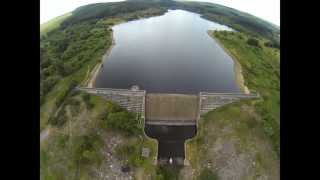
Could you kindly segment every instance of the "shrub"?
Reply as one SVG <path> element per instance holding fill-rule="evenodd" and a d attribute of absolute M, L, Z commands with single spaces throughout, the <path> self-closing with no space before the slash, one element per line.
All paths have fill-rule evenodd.
<path fill-rule="evenodd" d="M 280 44 L 276 42 L 267 41 L 267 42 L 264 43 L 264 44 L 266 47 L 277 48 L 279 49 L 280 48 Z"/>
<path fill-rule="evenodd" d="M 199 176 L 198 176 L 197 180 L 218 180 L 218 178 L 217 174 L 211 171 L 211 170 L 207 168 L 201 171 Z"/>
<path fill-rule="evenodd" d="M 247 40 L 247 44 L 252 45 L 250 46 L 260 47 L 259 42 L 260 41 L 254 38 L 250 38 Z"/>
<path fill-rule="evenodd" d="M 137 167 L 141 166 L 142 165 L 144 160 L 142 156 L 141 155 L 141 149 L 142 147 L 138 144 L 133 144 L 127 145 L 128 144 L 121 146 L 116 149 L 117 156 L 122 160 L 126 160 L 127 163 L 132 166 Z"/>
<path fill-rule="evenodd" d="M 141 134 L 142 129 L 141 128 L 139 125 L 138 119 L 136 118 L 134 113 L 123 111 L 124 112 L 120 112 L 112 113 L 108 114 L 107 118 L 106 119 L 107 126 L 110 128 L 118 130 L 122 132 L 126 135 L 136 135 Z"/>
<path fill-rule="evenodd" d="M 99 151 L 103 143 L 103 141 L 100 136 L 94 133 L 89 133 L 91 134 L 81 136 L 77 136 L 73 138 L 73 144 L 72 161 L 76 164 L 80 162 L 81 165 L 88 165 L 98 163 L 102 162 L 101 161 L 101 156 L 100 151 Z"/>
<path fill-rule="evenodd" d="M 62 127 L 60 126 L 64 125 L 67 120 L 67 117 L 66 112 L 64 107 L 62 107 L 62 108 L 58 113 L 56 117 L 54 116 L 53 116 L 49 119 L 49 123 L 55 126 Z"/>
<path fill-rule="evenodd" d="M 83 101 L 84 101 L 87 108 L 88 109 L 92 109 L 94 105 L 90 100 L 90 95 L 87 93 L 83 93 L 82 96 Z"/>
<path fill-rule="evenodd" d="M 167 167 L 161 167 L 161 166 L 157 168 L 156 173 L 156 178 L 154 179 L 161 180 L 174 180 L 178 179 L 178 170 L 173 168 Z"/>
<path fill-rule="evenodd" d="M 55 76 L 51 76 L 45 79 L 46 80 L 41 81 L 40 86 L 41 92 L 44 94 L 42 95 L 46 95 L 54 86 L 58 81 L 58 78 Z"/>
<path fill-rule="evenodd" d="M 113 104 L 115 103 L 108 102 L 107 105 L 108 112 L 113 113 L 124 111 L 118 104 Z"/>
<path fill-rule="evenodd" d="M 57 95 L 55 103 L 56 107 L 59 107 L 67 96 L 69 91 L 69 89 L 68 89 L 61 91 L 59 95 Z"/>
<path fill-rule="evenodd" d="M 61 91 L 59 95 L 57 95 L 57 98 L 55 103 L 58 108 L 64 101 L 70 92 L 71 91 L 74 89 L 75 86 L 76 88 L 77 82 L 78 81 L 72 80 L 71 81 L 68 86 L 69 87 L 67 87 Z"/>

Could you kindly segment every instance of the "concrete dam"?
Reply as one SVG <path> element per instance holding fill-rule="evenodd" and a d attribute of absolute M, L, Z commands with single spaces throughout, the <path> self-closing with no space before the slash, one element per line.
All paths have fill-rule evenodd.
<path fill-rule="evenodd" d="M 138 88 L 126 89 L 96 88 L 78 87 L 76 89 L 84 92 L 101 96 L 108 100 L 113 101 L 129 111 L 134 112 L 141 116 L 144 120 L 144 129 L 146 134 L 150 137 L 158 140 L 158 164 L 161 165 L 171 164 L 180 165 L 184 165 L 185 155 L 185 149 L 184 144 L 185 140 L 192 138 L 196 135 L 197 125 L 201 115 L 224 105 L 244 99 L 256 98 L 260 95 L 252 94 L 230 93 L 221 93 L 201 92 L 197 95 L 185 94 L 176 94 L 154 93 L 147 94 L 145 90 L 139 90 Z"/>

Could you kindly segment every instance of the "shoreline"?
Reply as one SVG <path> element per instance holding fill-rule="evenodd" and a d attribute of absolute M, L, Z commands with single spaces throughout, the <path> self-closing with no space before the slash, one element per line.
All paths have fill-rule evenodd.
<path fill-rule="evenodd" d="M 110 55 L 112 49 L 115 45 L 115 39 L 113 33 L 114 33 L 112 29 L 112 32 L 111 37 L 112 43 L 105 53 L 102 58 L 102 61 L 95 66 L 91 71 L 88 76 L 83 83 L 85 87 L 94 88 L 95 86 L 95 82 L 98 75 L 101 69 L 105 59 Z M 119 20 L 119 21 L 112 25 L 111 30 L 114 26 L 119 25 L 123 23 L 127 23 L 129 21 L 124 21 L 120 19 Z M 148 17 L 140 17 L 137 19 L 134 20 L 139 20 L 147 18 L 150 18 Z M 155 16 L 150 16 L 153 17 L 157 17 Z M 165 14 L 167 12 L 166 10 Z"/>
<path fill-rule="evenodd" d="M 102 57 L 102 61 L 96 65 L 90 73 L 89 76 L 84 84 L 86 86 L 84 87 L 94 88 L 95 86 L 95 82 L 98 75 L 101 70 L 102 67 L 105 60 L 110 54 L 112 49 L 115 45 L 115 41 L 113 33 L 113 31 L 112 30 L 111 38 L 112 42 L 110 46 L 107 50 L 105 54 Z"/>
<path fill-rule="evenodd" d="M 207 32 L 210 37 L 214 39 L 221 48 L 230 56 L 234 63 L 234 67 L 235 77 L 236 81 L 239 86 L 240 90 L 246 94 L 250 94 L 250 90 L 248 88 L 245 84 L 244 82 L 245 82 L 242 72 L 242 68 L 241 65 L 234 55 L 226 48 L 224 46 L 219 40 L 219 39 L 216 38 L 213 33 L 214 30 L 208 30 Z"/>

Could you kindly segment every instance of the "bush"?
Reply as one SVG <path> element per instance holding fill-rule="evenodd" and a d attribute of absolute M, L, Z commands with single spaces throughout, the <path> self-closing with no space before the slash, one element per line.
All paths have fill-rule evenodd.
<path fill-rule="evenodd" d="M 107 108 L 109 113 L 113 113 L 120 112 L 124 111 L 123 108 L 122 108 L 117 104 L 113 104 L 115 103 L 108 102 L 107 104 Z"/>
<path fill-rule="evenodd" d="M 178 179 L 178 172 L 180 172 L 176 169 L 168 167 L 161 167 L 161 166 L 157 168 L 156 173 L 156 178 L 154 179 L 159 180 L 174 180 Z"/>
<path fill-rule="evenodd" d="M 72 161 L 76 164 L 80 163 L 82 165 L 89 165 L 102 162 L 101 161 L 101 156 L 100 151 L 99 151 L 103 143 L 103 141 L 100 136 L 94 133 L 89 133 L 91 134 L 81 136 L 77 136 L 73 138 L 73 144 Z"/>
<path fill-rule="evenodd" d="M 67 117 L 66 112 L 64 107 L 62 107 L 62 108 L 58 113 L 56 117 L 52 116 L 49 120 L 49 123 L 55 126 L 62 127 L 60 126 L 64 125 L 67 120 Z"/>
<path fill-rule="evenodd" d="M 128 144 L 121 146 L 116 149 L 117 156 L 122 160 L 124 160 L 130 165 L 136 167 L 138 167 L 142 165 L 144 160 L 142 156 L 141 155 L 141 149 L 142 147 L 138 144 L 133 144 L 127 145 Z"/>
<path fill-rule="evenodd" d="M 55 103 L 56 107 L 59 107 L 67 96 L 69 91 L 69 89 L 65 90 L 61 91 L 62 92 L 58 95 L 57 95 Z"/>
<path fill-rule="evenodd" d="M 276 42 L 267 41 L 267 42 L 264 43 L 264 44 L 266 47 L 277 48 L 279 49 L 280 48 L 280 44 Z"/>
<path fill-rule="evenodd" d="M 199 176 L 198 176 L 197 180 L 218 180 L 218 175 L 217 177 L 216 173 L 212 172 L 211 170 L 206 168 L 207 169 L 205 169 L 201 171 Z"/>
<path fill-rule="evenodd" d="M 45 79 L 46 80 L 41 81 L 40 86 L 41 92 L 44 94 L 42 95 L 46 95 L 54 86 L 58 81 L 58 78 L 55 76 L 51 76 Z"/>
<path fill-rule="evenodd" d="M 259 42 L 260 41 L 254 38 L 250 38 L 247 40 L 247 44 L 251 45 L 252 46 L 259 47 L 260 48 Z"/>
<path fill-rule="evenodd" d="M 112 113 L 108 114 L 107 118 L 105 119 L 108 127 L 114 129 L 118 130 L 122 132 L 126 135 L 137 135 L 141 134 L 142 130 L 140 126 L 139 125 L 138 119 L 136 117 L 134 113 L 123 111 L 124 112 L 120 112 Z"/>
<path fill-rule="evenodd" d="M 94 105 L 90 100 L 90 95 L 87 93 L 83 93 L 82 96 L 83 101 L 84 101 L 87 108 L 87 109 L 91 109 L 95 106 Z"/>
<path fill-rule="evenodd" d="M 73 87 L 76 87 L 77 83 L 75 80 L 71 80 L 70 85 L 69 83 L 68 87 L 61 91 L 62 92 L 58 95 L 57 96 L 56 102 L 55 103 L 58 108 L 64 101 L 68 95 L 70 91 L 71 91 L 75 88 Z"/>

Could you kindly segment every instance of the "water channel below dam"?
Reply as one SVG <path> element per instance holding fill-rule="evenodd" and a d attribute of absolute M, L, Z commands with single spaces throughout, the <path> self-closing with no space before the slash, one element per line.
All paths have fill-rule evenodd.
<path fill-rule="evenodd" d="M 185 154 L 185 140 L 189 139 L 195 136 L 196 132 L 196 126 L 178 126 L 156 125 L 145 125 L 145 132 L 149 137 L 154 138 L 158 140 L 158 157 L 157 157 L 159 166 L 160 165 L 165 165 L 169 164 L 178 165 L 182 165 L 184 164 Z M 169 163 L 170 159 L 171 157 L 171 163 L 170 161 Z"/>

